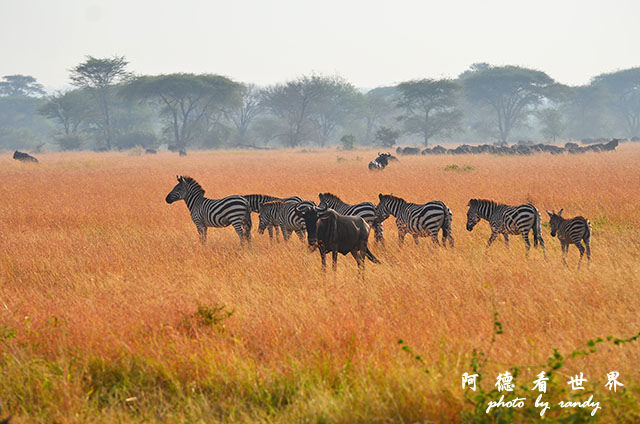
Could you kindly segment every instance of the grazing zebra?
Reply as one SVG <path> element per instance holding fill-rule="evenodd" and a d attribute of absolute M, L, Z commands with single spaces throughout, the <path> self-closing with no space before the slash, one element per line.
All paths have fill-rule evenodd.
<path fill-rule="evenodd" d="M 251 194 L 242 196 L 249 202 L 250 210 L 255 213 L 259 213 L 261 205 L 266 202 L 277 200 L 285 201 L 300 202 L 304 200 L 297 196 L 295 196 L 284 198 L 280 198 L 273 196 L 261 194 Z M 270 239 L 273 240 L 273 233 L 275 229 L 275 237 L 278 242 L 278 226 L 272 225 L 268 225 L 267 228 L 269 235 Z"/>
<path fill-rule="evenodd" d="M 344 202 L 336 196 L 330 193 L 320 193 L 319 198 L 320 202 L 318 207 L 325 208 L 323 207 L 334 209 L 337 213 L 348 216 L 359 216 L 365 220 L 370 225 L 374 228 L 375 240 L 376 242 L 380 242 L 384 245 L 383 231 L 382 222 L 377 219 L 376 214 L 376 209 L 374 204 L 370 202 L 363 202 L 352 205 Z"/>
<path fill-rule="evenodd" d="M 249 244 L 251 236 L 251 224 L 249 204 L 244 197 L 235 195 L 219 199 L 204 198 L 205 191 L 193 178 L 185 176 L 177 176 L 178 183 L 166 197 L 166 202 L 170 204 L 180 199 L 184 200 L 190 212 L 193 221 L 197 228 L 202 244 L 206 243 L 207 227 L 224 227 L 232 225 L 240 238 L 242 245 L 245 238 Z"/>
<path fill-rule="evenodd" d="M 405 235 L 409 233 L 413 235 L 415 243 L 418 244 L 418 237 L 421 236 L 425 237 L 430 236 L 435 244 L 439 244 L 438 239 L 438 233 L 442 228 L 442 243 L 446 247 L 447 238 L 451 247 L 455 246 L 451 231 L 452 214 L 448 207 L 441 201 L 434 201 L 423 204 L 416 204 L 407 202 L 403 199 L 392 195 L 387 195 L 379 194 L 379 203 L 376 207 L 376 212 L 379 223 L 385 220 L 392 214 L 396 219 L 400 244 L 404 242 Z"/>
<path fill-rule="evenodd" d="M 585 250 L 581 242 L 584 240 L 588 262 L 589 264 L 591 255 L 590 248 L 591 226 L 588 220 L 581 216 L 575 217 L 570 219 L 566 219 L 561 216 L 564 209 L 562 209 L 557 213 L 547 211 L 550 219 L 551 237 L 557 236 L 561 244 L 563 258 L 564 264 L 568 266 L 566 259 L 568 249 L 570 244 L 575 244 L 580 252 L 580 258 L 578 264 L 579 269 Z"/>
<path fill-rule="evenodd" d="M 304 241 L 305 224 L 303 219 L 296 214 L 296 206 L 303 202 L 294 202 L 290 201 L 286 202 L 277 200 L 262 203 L 260 208 L 258 233 L 263 234 L 268 226 L 280 227 L 282 231 L 283 237 L 286 243 L 292 232 L 296 232 L 301 241 Z"/>
<path fill-rule="evenodd" d="M 468 204 L 469 208 L 467 215 L 467 223 L 466 227 L 468 231 L 472 231 L 474 227 L 482 218 L 489 222 L 492 232 L 487 245 L 488 248 L 499 234 L 503 234 L 507 248 L 509 244 L 509 240 L 508 235 L 515 235 L 520 234 L 524 239 L 527 249 L 527 255 L 531 247 L 528 236 L 529 231 L 533 231 L 534 245 L 536 248 L 539 241 L 546 259 L 546 250 L 541 234 L 541 219 L 538 211 L 532 204 L 527 204 L 516 206 L 511 206 L 494 202 L 495 201 L 480 199 L 471 199 Z"/>

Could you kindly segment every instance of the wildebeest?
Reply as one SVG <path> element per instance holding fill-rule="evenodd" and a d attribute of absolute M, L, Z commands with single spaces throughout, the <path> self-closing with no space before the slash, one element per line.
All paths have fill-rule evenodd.
<path fill-rule="evenodd" d="M 345 255 L 351 252 L 357 263 L 361 274 L 365 267 L 365 258 L 375 263 L 381 263 L 370 251 L 367 246 L 370 228 L 368 224 L 359 216 L 342 216 L 332 209 L 324 207 L 310 207 L 303 205 L 296 208 L 296 213 L 304 219 L 307 232 L 309 247 L 317 247 L 320 253 L 322 262 L 322 268 L 326 270 L 326 254 L 331 251 L 333 269 L 336 270 L 338 253 Z"/>
<path fill-rule="evenodd" d="M 370 162 L 368 166 L 369 170 L 382 170 L 388 165 L 389 161 L 397 161 L 398 159 L 389 153 L 382 153 L 378 152 L 378 157 Z"/>
<path fill-rule="evenodd" d="M 27 153 L 21 152 L 17 150 L 16 150 L 13 155 L 13 159 L 18 160 L 24 162 L 39 163 L 39 162 L 36 158 L 32 156 Z"/>

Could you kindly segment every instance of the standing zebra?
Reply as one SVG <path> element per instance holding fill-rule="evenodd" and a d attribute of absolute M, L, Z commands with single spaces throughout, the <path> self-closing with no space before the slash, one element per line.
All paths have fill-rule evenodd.
<path fill-rule="evenodd" d="M 268 226 L 280 227 L 282 231 L 283 237 L 286 243 L 292 232 L 296 232 L 301 241 L 304 241 L 305 224 L 303 219 L 296 214 L 296 207 L 303 202 L 294 202 L 290 201 L 286 202 L 277 200 L 262 203 L 260 208 L 258 233 L 263 234 Z"/>
<path fill-rule="evenodd" d="M 251 224 L 249 204 L 244 197 L 235 195 L 219 199 L 204 198 L 205 191 L 193 178 L 185 176 L 177 176 L 178 183 L 166 197 L 166 202 L 170 204 L 178 200 L 184 200 L 190 212 L 193 221 L 197 228 L 202 244 L 206 243 L 207 227 L 224 227 L 232 225 L 240 238 L 242 245 L 245 238 L 249 244 L 251 236 Z"/>
<path fill-rule="evenodd" d="M 273 196 L 261 194 L 251 194 L 242 196 L 249 202 L 250 210 L 255 213 L 259 213 L 261 205 L 266 202 L 277 200 L 285 201 L 300 202 L 304 200 L 297 196 L 293 196 L 285 198 L 280 198 Z M 271 240 L 273 240 L 273 231 L 275 230 L 276 241 L 278 241 L 278 226 L 272 225 L 268 225 L 267 228 Z"/>
<path fill-rule="evenodd" d="M 400 244 L 403 244 L 405 235 L 411 233 L 417 245 L 419 236 L 430 236 L 435 244 L 439 244 L 438 239 L 438 233 L 442 228 L 442 243 L 446 247 L 447 238 L 451 247 L 455 246 L 451 231 L 452 214 L 448 207 L 441 201 L 434 201 L 423 204 L 416 204 L 407 202 L 403 199 L 392 195 L 385 195 L 379 194 L 379 203 L 375 209 L 379 223 L 385 220 L 391 215 L 395 216 L 398 229 L 398 233 Z"/>
<path fill-rule="evenodd" d="M 472 231 L 474 227 L 482 218 L 489 222 L 492 232 L 487 245 L 489 247 L 499 234 L 503 234 L 507 248 L 509 244 L 508 234 L 516 235 L 520 234 L 524 239 L 527 249 L 527 255 L 531 247 L 528 236 L 529 231 L 533 231 L 534 243 L 535 248 L 539 241 L 546 259 L 546 250 L 541 234 L 541 219 L 538 211 L 532 204 L 525 204 L 517 206 L 511 206 L 494 202 L 495 201 L 480 199 L 471 199 L 468 204 L 469 208 L 467 215 L 467 223 L 466 227 L 468 231 Z"/>
<path fill-rule="evenodd" d="M 578 216 L 570 219 L 566 219 L 561 216 L 564 209 L 562 209 L 557 213 L 547 211 L 550 219 L 551 237 L 557 236 L 561 244 L 562 253 L 564 264 L 568 266 L 566 259 L 568 249 L 570 244 L 575 244 L 580 252 L 580 258 L 578 264 L 579 269 L 585 250 L 581 242 L 584 240 L 588 262 L 589 264 L 591 255 L 590 248 L 591 226 L 589 221 L 582 216 Z"/>
<path fill-rule="evenodd" d="M 323 208 L 329 208 L 334 209 L 338 214 L 349 216 L 359 216 L 365 220 L 370 225 L 374 228 L 375 240 L 376 242 L 380 242 L 384 245 L 383 231 L 382 222 L 377 219 L 376 214 L 376 209 L 374 204 L 370 202 L 363 202 L 352 205 L 344 202 L 336 196 L 330 193 L 320 193 L 319 198 L 320 202 L 318 207 Z"/>

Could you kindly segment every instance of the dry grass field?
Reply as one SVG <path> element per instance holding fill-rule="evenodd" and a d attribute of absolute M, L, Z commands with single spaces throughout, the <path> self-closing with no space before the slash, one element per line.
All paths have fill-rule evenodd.
<path fill-rule="evenodd" d="M 375 151 L 192 152 L 184 159 L 169 153 L 150 156 L 80 153 L 39 155 L 40 165 L 18 163 L 5 154 L 0 163 L 0 418 L 13 415 L 12 422 L 505 422 L 535 422 L 537 416 L 527 413 L 506 419 L 475 410 L 473 392 L 461 390 L 461 373 L 472 371 L 473 349 L 489 354 L 482 372 L 484 390 L 492 390 L 497 374 L 518 365 L 516 384 L 530 386 L 556 348 L 566 359 L 558 371 L 558 400 L 587 397 L 592 390 L 602 409 L 591 419 L 590 409 L 573 420 L 632 421 L 640 420 L 640 343 L 600 343 L 593 354 L 571 358 L 567 355 L 598 336 L 631 337 L 640 331 L 640 146 L 624 144 L 616 152 L 579 155 L 401 157 L 381 173 L 370 173 L 366 168 Z M 384 264 L 367 263 L 365 282 L 359 281 L 354 258 L 340 256 L 337 273 L 321 271 L 319 254 L 310 252 L 296 238 L 270 246 L 267 234 L 258 236 L 256 214 L 251 248 L 242 249 L 233 228 L 209 229 L 207 245 L 201 246 L 184 202 L 167 205 L 164 198 L 176 183 L 176 174 L 193 176 L 213 199 L 232 194 L 298 195 L 316 202 L 318 193 L 330 191 L 350 203 L 368 200 L 377 203 L 379 193 L 391 193 L 417 203 L 441 199 L 453 212 L 454 249 L 435 248 L 427 238 L 415 246 L 410 236 L 399 249 L 394 218 L 385 221 L 386 249 L 370 241 L 370 249 Z M 488 251 L 489 225 L 483 221 L 471 232 L 465 231 L 467 203 L 471 197 L 494 199 L 508 204 L 534 203 L 541 212 L 548 262 L 537 248 L 526 258 L 523 240 L 512 235 L 509 251 L 500 238 Z M 565 208 L 565 216 L 583 215 L 592 222 L 592 264 L 577 271 L 578 250 L 570 246 L 567 269 L 562 263 L 559 241 L 550 237 L 545 210 Z M 609 371 L 618 371 L 625 390 L 612 393 L 604 387 Z M 567 379 L 583 371 L 587 393 L 567 391 Z M 565 418 L 579 411 L 554 409 L 546 413 L 547 420 Z M 503 334 L 495 334 L 494 313 L 502 326 Z M 538 392 L 528 392 L 527 402 L 533 403 Z"/>

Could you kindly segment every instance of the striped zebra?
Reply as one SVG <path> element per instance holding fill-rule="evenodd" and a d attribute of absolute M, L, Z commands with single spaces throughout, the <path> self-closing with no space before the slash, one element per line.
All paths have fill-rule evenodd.
<path fill-rule="evenodd" d="M 498 236 L 499 234 L 503 234 L 507 248 L 509 245 L 509 235 L 515 235 L 520 234 L 524 239 L 527 249 L 527 255 L 531 247 L 528 235 L 529 231 L 533 231 L 534 245 L 536 248 L 539 241 L 546 259 L 546 251 L 543 239 L 541 233 L 541 219 L 538 211 L 532 204 L 525 204 L 517 206 L 511 206 L 494 202 L 495 201 L 480 199 L 471 199 L 468 204 L 467 221 L 466 227 L 468 231 L 472 231 L 474 227 L 482 218 L 489 222 L 491 229 L 491 235 L 488 241 L 487 247 L 489 247 Z"/>
<path fill-rule="evenodd" d="M 391 215 L 395 216 L 398 229 L 398 233 L 400 244 L 403 244 L 405 235 L 408 233 L 412 235 L 416 244 L 418 244 L 418 237 L 423 237 L 430 236 L 435 244 L 439 244 L 438 239 L 438 233 L 442 228 L 442 243 L 446 247 L 447 238 L 451 247 L 454 247 L 454 240 L 451 233 L 452 214 L 448 207 L 441 201 L 432 201 L 425 204 L 420 204 L 410 203 L 399 197 L 388 195 L 379 194 L 379 203 L 376 207 L 376 212 L 379 223 L 385 220 Z"/>
<path fill-rule="evenodd" d="M 377 219 L 376 214 L 376 209 L 374 204 L 370 202 L 363 202 L 352 205 L 344 202 L 339 198 L 337 196 L 330 193 L 320 193 L 319 198 L 320 202 L 318 207 L 323 208 L 329 208 L 333 209 L 339 214 L 350 216 L 359 216 L 364 219 L 367 223 L 373 227 L 375 236 L 375 241 L 380 242 L 384 245 L 383 231 L 382 222 Z"/>
<path fill-rule="evenodd" d="M 566 259 L 568 249 L 570 244 L 575 244 L 580 252 L 580 258 L 578 264 L 579 269 L 586 248 L 587 259 L 589 264 L 591 255 L 590 248 L 591 226 L 588 220 L 581 216 L 575 217 L 570 219 L 566 219 L 561 216 L 564 209 L 562 209 L 557 213 L 547 211 L 550 219 L 551 237 L 557 236 L 561 244 L 562 253 L 564 264 L 568 266 Z M 580 243 L 584 240 L 585 247 Z"/>
<path fill-rule="evenodd" d="M 285 201 L 300 202 L 304 200 L 297 196 L 293 196 L 285 198 L 280 198 L 273 196 L 261 194 L 249 194 L 243 196 L 249 203 L 251 211 L 255 213 L 259 213 L 261 205 L 266 202 L 278 200 L 281 201 Z M 267 228 L 269 235 L 270 239 L 273 240 L 273 233 L 275 229 L 275 237 L 278 242 L 278 226 L 269 225 Z"/>
<path fill-rule="evenodd" d="M 208 227 L 224 227 L 232 225 L 240 238 L 241 244 L 246 240 L 249 244 L 251 236 L 251 224 L 249 204 L 244 197 L 235 195 L 219 199 L 204 198 L 205 191 L 193 178 L 185 176 L 177 176 L 178 183 L 166 197 L 166 202 L 170 204 L 179 200 L 184 200 L 190 212 L 193 221 L 197 228 L 201 242 L 205 245 Z"/>
<path fill-rule="evenodd" d="M 263 234 L 268 226 L 280 227 L 285 241 L 287 242 L 292 232 L 296 232 L 301 241 L 304 241 L 305 224 L 303 219 L 296 214 L 296 207 L 303 202 L 281 201 L 276 201 L 263 202 L 260 208 L 258 233 Z"/>

